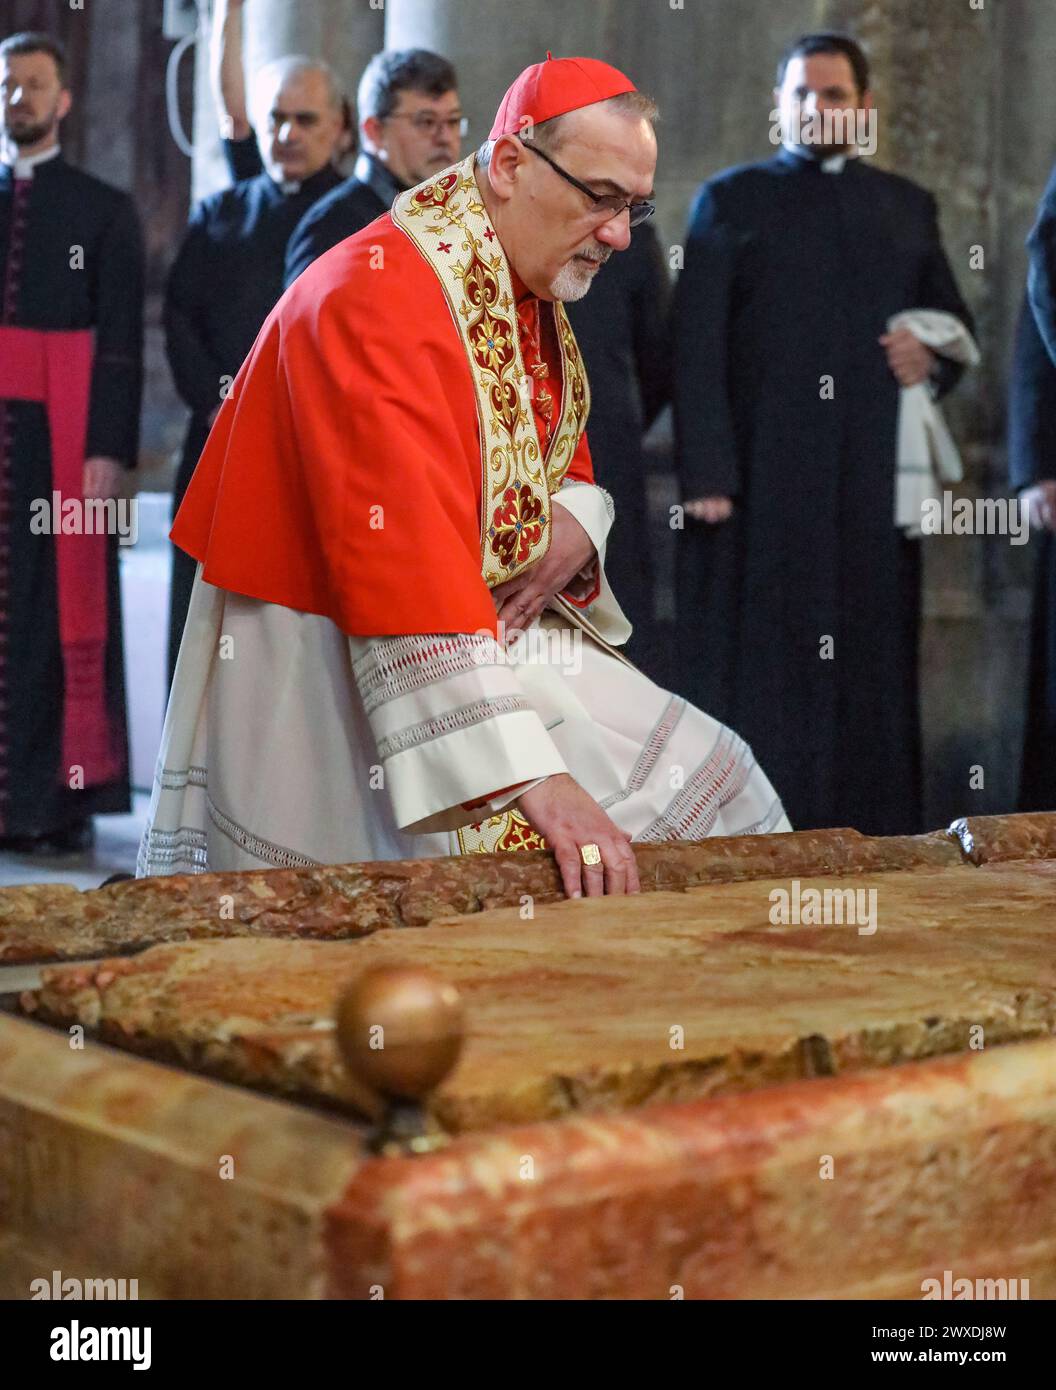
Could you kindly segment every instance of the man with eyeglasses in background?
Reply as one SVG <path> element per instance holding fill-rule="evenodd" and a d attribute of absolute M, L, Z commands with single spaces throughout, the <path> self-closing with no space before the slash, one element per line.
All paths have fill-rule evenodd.
<path fill-rule="evenodd" d="M 467 124 L 462 114 L 455 69 L 447 59 L 424 49 L 382 51 L 371 60 L 361 78 L 357 95 L 361 148 L 352 177 L 324 197 L 306 214 L 290 240 L 286 260 L 286 285 L 291 284 L 314 260 L 385 213 L 399 193 L 431 177 L 457 161 Z"/>
<path fill-rule="evenodd" d="M 173 528 L 173 539 L 199 562 L 138 868 L 141 875 L 455 855 L 551 847 L 569 896 L 638 891 L 632 841 L 788 830 L 780 800 L 742 740 L 699 710 L 656 686 L 618 654 L 631 629 L 604 576 L 612 500 L 595 484 L 585 430 L 590 403 L 586 372 L 562 302 L 583 298 L 609 256 L 628 247 L 631 227 L 652 213 L 656 108 L 623 73 L 596 59 L 547 60 L 524 71 L 502 101 L 488 140 L 477 153 L 397 197 L 390 211 L 312 265 L 282 297 L 227 398 Z"/>

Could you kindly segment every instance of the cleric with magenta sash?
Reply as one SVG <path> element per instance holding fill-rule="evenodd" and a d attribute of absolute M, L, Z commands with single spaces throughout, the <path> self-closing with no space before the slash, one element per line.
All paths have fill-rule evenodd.
<path fill-rule="evenodd" d="M 130 197 L 67 163 L 59 144 L 59 125 L 71 105 L 62 49 L 46 35 L 21 33 L 0 44 L 0 113 L 3 123 L 3 162 L 0 166 L 0 804 L 0 835 L 6 848 L 28 853 L 83 849 L 90 837 L 92 815 L 130 809 L 116 537 L 95 532 L 95 522 L 73 525 L 85 499 L 113 500 L 136 461 L 142 384 L 144 258 L 138 218 Z M 35 525 L 42 499 L 51 500 L 61 498 L 50 526 Z"/>

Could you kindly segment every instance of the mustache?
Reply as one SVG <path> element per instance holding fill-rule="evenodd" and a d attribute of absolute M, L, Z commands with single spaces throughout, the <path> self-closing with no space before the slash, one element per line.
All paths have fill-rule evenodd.
<path fill-rule="evenodd" d="M 601 248 L 592 250 L 590 249 L 576 253 L 581 257 L 600 264 L 606 263 L 613 253 L 612 248 Z"/>

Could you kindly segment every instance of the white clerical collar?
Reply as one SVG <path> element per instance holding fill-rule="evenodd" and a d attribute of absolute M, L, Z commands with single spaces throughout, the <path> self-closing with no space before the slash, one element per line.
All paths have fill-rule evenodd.
<path fill-rule="evenodd" d="M 32 155 L 24 156 L 17 156 L 13 161 L 5 158 L 4 162 L 12 169 L 14 178 L 20 180 L 33 178 L 35 167 L 58 157 L 61 151 L 60 145 L 56 143 L 45 150 Z"/>
<path fill-rule="evenodd" d="M 838 174 L 842 173 L 848 160 L 858 157 L 857 151 L 853 151 L 849 154 L 837 154 L 820 161 L 811 161 L 817 162 L 822 172 L 828 174 Z M 810 156 L 804 154 L 801 147 L 791 142 L 785 141 L 782 146 L 799 159 L 810 159 Z"/>
<path fill-rule="evenodd" d="M 294 180 L 279 181 L 279 187 L 284 195 L 291 196 L 299 193 L 302 187 L 302 182 Z"/>

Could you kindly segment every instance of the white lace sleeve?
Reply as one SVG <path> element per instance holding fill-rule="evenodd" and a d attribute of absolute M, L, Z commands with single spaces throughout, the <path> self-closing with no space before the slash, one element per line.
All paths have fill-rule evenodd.
<path fill-rule="evenodd" d="M 508 804 L 519 792 L 490 800 L 484 809 L 463 807 L 497 791 L 568 770 L 539 717 L 529 703 L 502 649 L 489 633 L 349 638 L 357 687 L 376 740 L 386 786 L 398 826 L 409 833 L 429 833 L 470 824 Z"/>

